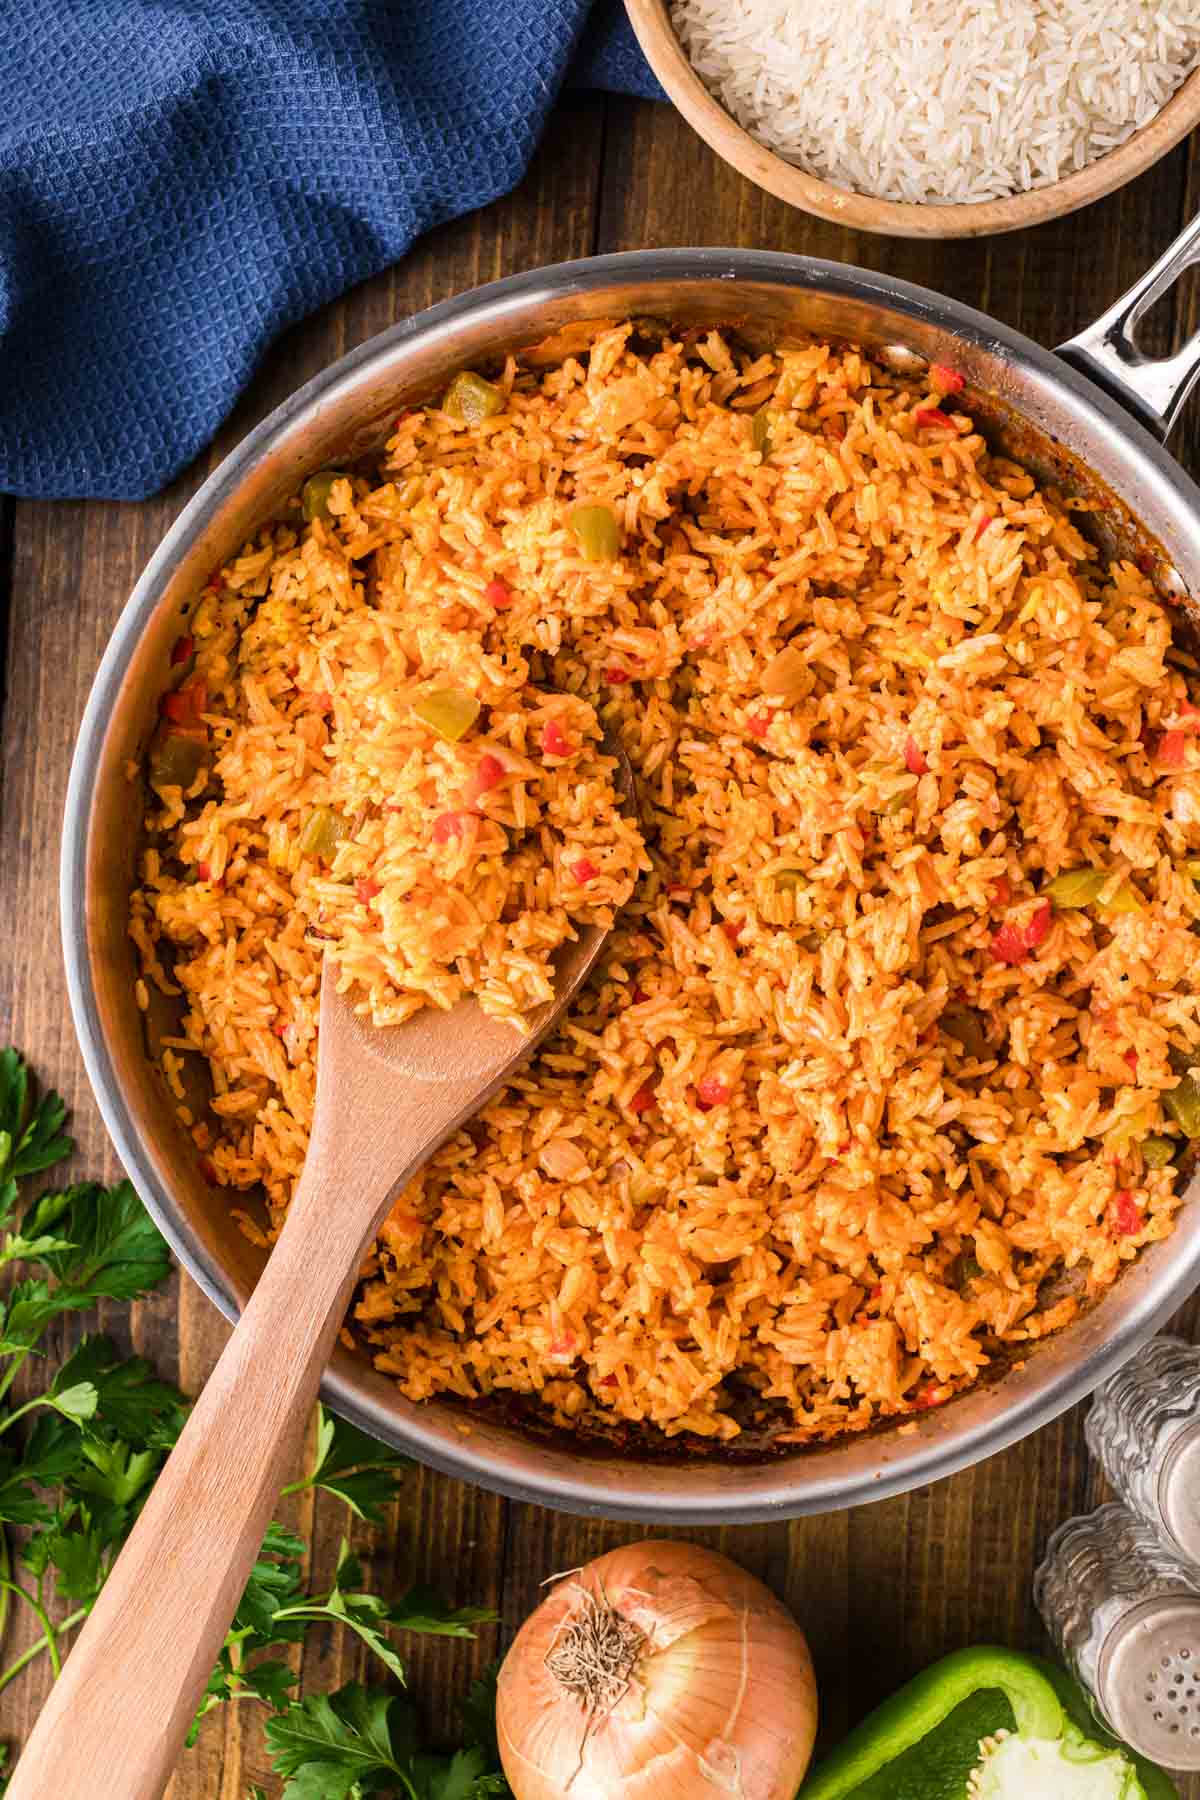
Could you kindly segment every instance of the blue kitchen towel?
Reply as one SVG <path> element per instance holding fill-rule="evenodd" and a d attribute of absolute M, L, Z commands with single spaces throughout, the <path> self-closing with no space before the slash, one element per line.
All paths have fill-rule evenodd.
<path fill-rule="evenodd" d="M 590 0 L 36 0 L 31 7 L 0 0 L 0 492 L 39 497 L 144 497 L 162 486 L 209 442 L 271 340 L 284 327 L 402 256 L 420 232 L 506 193 L 522 176 L 563 82 L 659 95 L 616 0 L 604 0 L 589 19 Z"/>

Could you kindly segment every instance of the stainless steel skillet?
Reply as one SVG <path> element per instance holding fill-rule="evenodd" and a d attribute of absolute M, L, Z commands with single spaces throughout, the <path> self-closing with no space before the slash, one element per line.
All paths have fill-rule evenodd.
<path fill-rule="evenodd" d="M 897 366 L 919 368 L 919 358 L 954 365 L 969 379 L 971 404 L 998 442 L 1044 478 L 1102 501 L 1102 533 L 1152 566 L 1162 591 L 1186 610 L 1200 593 L 1200 492 L 1163 447 L 1164 436 L 1200 371 L 1200 333 L 1176 357 L 1152 362 L 1139 353 L 1133 336 L 1142 313 L 1200 253 L 1200 220 L 1097 325 L 1054 355 L 993 319 L 927 290 L 840 264 L 743 250 L 675 250 L 606 257 L 531 272 L 461 296 L 390 329 L 313 380 L 245 439 L 180 515 L 134 590 L 102 661 L 80 731 L 66 808 L 61 883 L 64 949 L 79 1041 L 105 1120 L 124 1163 L 189 1272 L 230 1317 L 242 1306 L 262 1259 L 231 1222 L 225 1195 L 206 1186 L 146 1053 L 125 924 L 139 809 L 125 769 L 145 745 L 185 607 L 209 572 L 312 471 L 379 445 L 398 409 L 436 393 L 452 370 L 545 340 L 582 341 L 594 320 L 649 314 L 681 324 L 735 324 L 744 335 L 770 342 L 803 333 L 863 343 Z M 551 1433 L 511 1407 L 408 1403 L 363 1359 L 338 1350 L 323 1389 L 330 1403 L 372 1432 L 446 1471 L 523 1499 L 596 1515 L 696 1524 L 750 1520 L 844 1507 L 931 1481 L 1014 1442 L 1089 1392 L 1200 1283 L 1200 1208 L 1185 1206 L 1173 1238 L 1150 1249 L 1097 1308 L 996 1380 L 923 1419 L 910 1436 L 893 1429 L 808 1451 L 760 1440 L 724 1452 L 633 1436 L 602 1443 Z"/>

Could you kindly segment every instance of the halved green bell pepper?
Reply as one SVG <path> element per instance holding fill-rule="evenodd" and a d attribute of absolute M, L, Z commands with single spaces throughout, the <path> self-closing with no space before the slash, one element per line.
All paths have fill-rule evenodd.
<path fill-rule="evenodd" d="M 953 1653 L 915 1678 L 865 1720 L 806 1780 L 798 1800 L 976 1800 L 1113 1800 L 1170 1800 L 1176 1789 L 1165 1774 L 1117 1744 L 1093 1717 L 1082 1694 L 1071 1678 L 1042 1659 L 994 1647 L 980 1647 Z"/>

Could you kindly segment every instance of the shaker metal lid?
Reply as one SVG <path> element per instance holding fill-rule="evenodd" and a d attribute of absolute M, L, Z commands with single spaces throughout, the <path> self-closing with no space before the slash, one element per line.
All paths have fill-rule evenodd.
<path fill-rule="evenodd" d="M 1171 1442 L 1159 1472 L 1157 1491 L 1158 1506 L 1164 1523 L 1180 1554 L 1200 1564 L 1200 1418 L 1190 1422 Z"/>
<path fill-rule="evenodd" d="M 1113 1732 L 1142 1754 L 1175 1770 L 1200 1770 L 1200 1594 L 1193 1597 L 1165 1596 L 1145 1600 L 1117 1621 L 1101 1647 L 1096 1674 L 1096 1701 Z"/>

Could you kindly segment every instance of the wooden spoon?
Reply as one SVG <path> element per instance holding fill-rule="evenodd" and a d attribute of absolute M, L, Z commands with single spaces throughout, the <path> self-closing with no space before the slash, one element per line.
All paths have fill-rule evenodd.
<path fill-rule="evenodd" d="M 396 1194 L 433 1152 L 492 1095 L 554 1025 L 595 963 L 609 932 L 590 926 L 559 953 L 554 999 L 527 1018 L 527 1035 L 484 1014 L 472 999 L 443 1012 L 429 1007 L 401 1026 L 380 1030 L 361 1020 L 341 995 L 328 959 L 323 972 L 315 1113 L 307 1159 L 283 1229 L 243 1315 L 201 1395 L 40 1715 L 7 1791 L 12 1800 L 157 1800 L 172 1772 L 285 1481 L 295 1470 L 320 1381 L 365 1256 Z"/>

